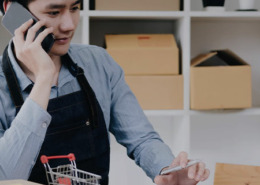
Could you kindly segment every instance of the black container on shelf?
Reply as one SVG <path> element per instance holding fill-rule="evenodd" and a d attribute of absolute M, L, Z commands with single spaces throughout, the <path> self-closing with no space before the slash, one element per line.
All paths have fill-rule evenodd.
<path fill-rule="evenodd" d="M 214 6 L 222 7 L 221 6 L 223 7 L 225 2 L 225 1 L 226 0 L 203 0 L 203 7 Z"/>
<path fill-rule="evenodd" d="M 89 0 L 89 10 L 95 10 L 95 0 Z"/>

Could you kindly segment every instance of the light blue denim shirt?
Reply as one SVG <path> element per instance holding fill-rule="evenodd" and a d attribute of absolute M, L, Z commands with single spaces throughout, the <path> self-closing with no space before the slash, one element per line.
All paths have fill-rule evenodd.
<path fill-rule="evenodd" d="M 74 45 L 72 44 L 68 52 L 74 62 L 84 69 L 86 77 L 95 93 L 104 115 L 107 130 L 114 134 L 118 142 L 127 148 L 127 153 L 146 173 L 152 179 L 159 174 L 160 170 L 171 163 L 174 157 L 168 146 L 163 143 L 159 136 L 154 130 L 139 105 L 135 97 L 124 80 L 124 73 L 117 63 L 110 57 L 104 49 L 96 46 L 84 45 Z M 15 116 L 16 111 L 7 86 L 5 77 L 3 73 L 2 66 L 0 66 L 0 180 L 13 179 L 28 179 L 28 178 L 38 156 L 39 151 L 43 142 L 47 128 L 51 121 L 51 115 L 28 97 L 28 87 L 33 85 L 21 69 L 15 59 L 9 43 L 8 52 L 12 65 L 17 76 L 22 93 L 25 101 L 18 114 Z M 80 90 L 80 87 L 77 81 L 63 65 L 59 73 L 58 86 L 52 86 L 50 98 L 54 98 Z"/>

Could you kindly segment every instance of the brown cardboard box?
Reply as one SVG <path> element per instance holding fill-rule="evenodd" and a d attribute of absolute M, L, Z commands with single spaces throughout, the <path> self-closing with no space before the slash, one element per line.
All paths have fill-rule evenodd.
<path fill-rule="evenodd" d="M 200 55 L 192 60 L 191 67 L 191 83 L 191 109 L 203 110 L 210 109 L 226 109 L 247 108 L 251 107 L 252 101 L 251 72 L 251 68 L 248 64 L 235 54 L 229 50 L 220 50 L 202 55 Z M 214 66 L 209 66 L 210 62 L 214 64 Z"/>
<path fill-rule="evenodd" d="M 172 11 L 176 11 L 180 10 L 180 0 L 134 0 L 128 1 L 130 0 L 96 0 L 95 2 L 95 6 L 96 10 L 153 10 Z"/>
<path fill-rule="evenodd" d="M 183 109 L 183 75 L 173 75 L 169 76 L 167 75 L 163 76 L 162 74 L 158 76 L 125 76 L 126 81 L 137 98 L 142 108 L 146 110 L 170 109 Z"/>
<path fill-rule="evenodd" d="M 216 166 L 215 170 L 214 185 L 259 185 L 260 183 L 260 166 L 244 165 L 229 164 L 223 163 L 217 163 Z"/>
<path fill-rule="evenodd" d="M 123 68 L 126 75 L 174 75 L 179 74 L 179 53 L 177 45 L 174 36 L 171 34 L 130 34 L 128 35 L 107 35 L 105 36 L 107 48 L 108 53 L 112 56 L 117 63 Z"/>

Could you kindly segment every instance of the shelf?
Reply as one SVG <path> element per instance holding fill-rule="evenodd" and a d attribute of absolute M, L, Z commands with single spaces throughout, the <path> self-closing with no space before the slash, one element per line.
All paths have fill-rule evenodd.
<path fill-rule="evenodd" d="M 254 108 L 242 109 L 218 110 L 206 110 L 202 111 L 198 110 L 144 110 L 145 115 L 148 116 L 183 116 L 187 115 L 194 116 L 239 116 L 260 116 L 260 108 L 256 107 Z"/>
<path fill-rule="evenodd" d="M 149 117 L 152 116 L 183 116 L 187 113 L 186 112 L 185 110 L 144 110 L 145 115 Z"/>
<path fill-rule="evenodd" d="M 242 20 L 250 20 L 255 21 L 255 20 L 259 21 L 260 19 L 260 12 L 257 11 L 253 12 L 243 12 L 237 11 L 231 12 L 214 12 L 196 11 L 198 12 L 193 11 L 195 12 L 190 12 L 190 14 L 189 14 L 193 21 L 194 20 L 203 20 L 201 21 L 210 20 L 237 20 L 241 21 Z"/>
<path fill-rule="evenodd" d="M 247 108 L 249 109 L 228 110 L 212 110 L 204 111 L 190 110 L 190 113 L 188 113 L 192 116 L 224 116 L 234 116 L 232 115 L 239 116 L 260 116 L 260 108 Z"/>
<path fill-rule="evenodd" d="M 87 12 L 87 14 L 90 18 L 101 19 L 159 19 L 157 20 L 167 19 L 174 20 L 186 17 L 188 17 L 192 18 L 192 20 L 242 20 L 260 20 L 260 12 L 256 11 L 257 12 L 241 12 L 237 11 L 231 12 L 217 12 L 195 11 L 188 13 L 190 14 L 185 14 L 185 12 L 179 11 L 105 11 L 91 10 Z"/>
<path fill-rule="evenodd" d="M 103 11 L 92 10 L 88 11 L 88 16 L 89 14 L 90 18 L 100 19 L 157 19 L 159 20 L 166 19 L 174 20 L 185 17 L 184 16 L 184 12 L 179 11 L 173 12 L 175 11 Z"/>

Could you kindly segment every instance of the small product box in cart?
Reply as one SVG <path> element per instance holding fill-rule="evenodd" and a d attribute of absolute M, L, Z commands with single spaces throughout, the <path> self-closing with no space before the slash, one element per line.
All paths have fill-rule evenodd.
<path fill-rule="evenodd" d="M 68 155 L 56 156 L 44 156 L 46 155 L 41 156 L 41 161 L 43 164 L 45 168 L 47 179 L 49 185 L 99 185 L 99 182 L 101 178 L 101 176 L 81 170 L 77 169 L 75 161 L 75 157 L 72 153 Z M 53 168 L 49 165 L 48 161 L 51 159 L 61 159 L 64 158 L 68 158 L 71 164 L 61 165 Z"/>

